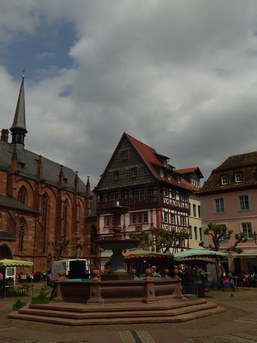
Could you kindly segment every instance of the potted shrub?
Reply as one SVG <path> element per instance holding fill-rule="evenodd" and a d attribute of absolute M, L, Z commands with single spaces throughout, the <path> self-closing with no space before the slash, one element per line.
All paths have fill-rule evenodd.
<path fill-rule="evenodd" d="M 46 286 L 42 288 L 37 296 L 32 297 L 31 301 L 33 305 L 34 304 L 47 304 L 49 302 L 50 298 L 50 290 L 49 292 L 48 287 L 46 284 Z"/>
<path fill-rule="evenodd" d="M 19 298 L 14 305 L 13 303 L 13 311 L 17 311 L 18 310 L 27 304 L 25 303 L 27 302 L 22 302 Z"/>

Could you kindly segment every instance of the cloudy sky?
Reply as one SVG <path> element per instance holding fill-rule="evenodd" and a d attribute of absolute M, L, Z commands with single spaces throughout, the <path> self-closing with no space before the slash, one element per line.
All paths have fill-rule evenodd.
<path fill-rule="evenodd" d="M 100 0 L 0 0 L 0 128 L 11 128 L 23 69 L 26 77 L 25 84 L 27 130 L 26 148 L 78 171 L 81 178 L 86 182 L 86 175 L 90 176 L 92 189 L 96 185 L 123 133 L 127 133 L 156 149 L 160 153 L 170 157 L 170 163 L 178 169 L 198 166 L 207 179 L 211 170 L 223 162 L 228 156 L 257 150 L 257 0 Z"/>

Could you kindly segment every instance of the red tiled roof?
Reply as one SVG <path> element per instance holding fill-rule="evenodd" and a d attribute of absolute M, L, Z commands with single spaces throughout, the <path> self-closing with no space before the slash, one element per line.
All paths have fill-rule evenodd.
<path fill-rule="evenodd" d="M 193 190 L 194 185 L 192 185 L 184 179 L 182 177 L 180 183 L 177 182 L 173 176 L 169 180 L 166 176 L 162 177 L 160 176 L 158 172 L 154 167 L 155 164 L 161 168 L 165 167 L 166 169 L 173 171 L 173 168 L 168 164 L 165 166 L 164 165 L 157 157 L 159 155 L 156 151 L 156 150 L 138 140 L 131 136 L 127 134 L 125 134 L 131 143 L 135 148 L 150 170 L 155 177 L 161 181 L 165 181 L 166 182 L 189 190 Z M 195 187 L 197 191 L 198 188 Z"/>
<path fill-rule="evenodd" d="M 201 194 L 234 191 L 238 189 L 251 188 L 257 188 L 257 152 L 252 152 L 250 153 L 236 155 L 228 157 L 220 166 L 213 170 L 210 176 L 203 186 L 199 193 Z M 238 183 L 235 182 L 235 173 L 242 173 L 242 182 Z M 228 184 L 222 185 L 221 182 L 221 176 L 227 175 L 228 179 Z"/>
<path fill-rule="evenodd" d="M 199 168 L 197 167 L 194 167 L 190 168 L 175 170 L 181 174 L 186 174 L 194 172 Z"/>
<path fill-rule="evenodd" d="M 220 166 L 213 170 L 215 170 L 216 171 L 230 169 L 234 168 L 245 167 L 253 165 L 257 165 L 257 152 L 249 152 L 251 153 L 240 154 L 231 156 L 226 159 Z"/>
<path fill-rule="evenodd" d="M 199 178 L 203 178 L 203 176 L 199 168 L 200 167 L 194 167 L 190 168 L 182 169 L 176 170 L 176 171 L 181 174 L 188 174 L 193 173 L 195 172 L 198 176 Z"/>

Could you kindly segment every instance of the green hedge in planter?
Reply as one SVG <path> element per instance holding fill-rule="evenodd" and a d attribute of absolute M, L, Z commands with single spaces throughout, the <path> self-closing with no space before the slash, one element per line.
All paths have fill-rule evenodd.
<path fill-rule="evenodd" d="M 34 304 L 47 304 L 49 302 L 50 298 L 50 292 L 47 286 L 46 286 L 42 288 L 37 296 L 32 297 L 31 301 L 33 305 Z"/>
<path fill-rule="evenodd" d="M 13 311 L 16 311 L 20 309 L 21 308 L 26 305 L 26 302 L 22 302 L 19 298 L 15 304 L 13 304 Z"/>
<path fill-rule="evenodd" d="M 31 303 L 34 304 L 45 304 L 49 303 L 50 297 L 42 297 L 36 296 L 31 298 Z"/>

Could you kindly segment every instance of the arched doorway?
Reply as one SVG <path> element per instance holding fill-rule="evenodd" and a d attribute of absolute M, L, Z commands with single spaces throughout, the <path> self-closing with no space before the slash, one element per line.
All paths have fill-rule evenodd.
<path fill-rule="evenodd" d="M 5 244 L 0 244 L 0 259 L 12 259 L 13 257 L 10 249 L 8 245 L 4 243 Z"/>

